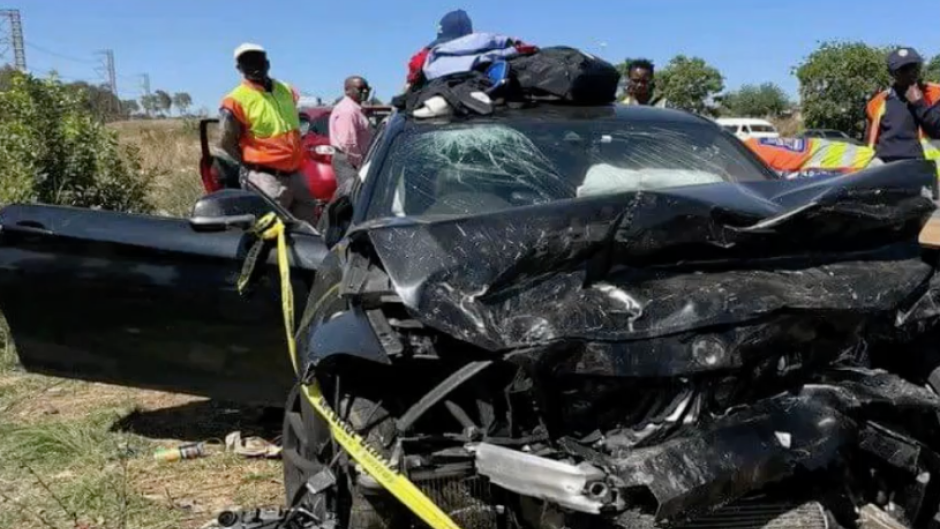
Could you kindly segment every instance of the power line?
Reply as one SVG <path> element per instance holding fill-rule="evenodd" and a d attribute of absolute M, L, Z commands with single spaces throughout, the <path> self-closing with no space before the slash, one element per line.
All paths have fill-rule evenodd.
<path fill-rule="evenodd" d="M 26 63 L 21 17 L 18 9 L 2 9 L 0 12 L 0 18 L 5 18 L 6 22 L 4 30 L 0 35 L 0 56 L 4 56 L 8 55 L 11 48 L 14 61 L 14 66 L 19 70 L 25 72 L 27 68 Z"/>
<path fill-rule="evenodd" d="M 45 48 L 30 42 L 25 42 L 26 46 L 36 51 L 55 57 L 74 62 L 88 64 L 96 64 L 96 61 L 88 59 L 83 59 L 72 56 L 59 53 Z"/>

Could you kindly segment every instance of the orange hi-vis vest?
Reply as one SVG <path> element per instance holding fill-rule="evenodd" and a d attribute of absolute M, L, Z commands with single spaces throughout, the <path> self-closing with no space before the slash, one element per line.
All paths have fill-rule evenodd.
<path fill-rule="evenodd" d="M 870 100 L 866 107 L 866 115 L 869 125 L 869 132 L 866 141 L 867 145 L 872 148 L 876 147 L 880 132 L 881 121 L 886 111 L 886 101 L 891 91 L 890 89 L 881 92 Z M 931 106 L 940 101 L 940 84 L 932 83 L 926 83 L 926 87 L 924 91 L 924 99 L 927 105 Z M 921 140 L 925 139 L 924 133 L 920 129 L 919 134 Z"/>
<path fill-rule="evenodd" d="M 270 93 L 262 87 L 248 81 L 244 82 L 229 93 L 222 102 L 222 108 L 231 111 L 242 125 L 244 130 L 240 142 L 243 162 L 252 164 L 278 171 L 291 172 L 300 170 L 303 160 L 303 152 L 300 131 L 300 124 L 297 103 L 299 96 L 290 86 L 279 81 L 273 80 L 273 88 Z"/>
<path fill-rule="evenodd" d="M 858 171 L 867 167 L 875 157 L 874 149 L 846 142 L 814 138 L 750 138 L 743 142 L 771 168 L 780 173 L 795 173 L 811 170 L 819 170 L 831 173 L 849 173 Z"/>

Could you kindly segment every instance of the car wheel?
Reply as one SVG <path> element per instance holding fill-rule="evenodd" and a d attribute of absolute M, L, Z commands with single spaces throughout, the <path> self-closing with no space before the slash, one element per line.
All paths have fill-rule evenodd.
<path fill-rule="evenodd" d="M 317 416 L 311 406 L 302 395 L 297 384 L 289 393 L 284 413 L 282 436 L 282 454 L 286 500 L 288 506 L 301 504 L 308 508 L 316 508 L 318 517 L 325 514 L 330 498 L 315 498 L 306 493 L 301 493 L 308 479 L 324 468 L 330 462 L 322 460 L 322 447 L 329 444 L 329 436 L 328 427 L 324 421 Z"/>
<path fill-rule="evenodd" d="M 363 527 L 388 529 L 410 526 L 408 516 L 396 501 L 375 484 L 364 487 L 355 483 L 348 456 L 335 459 L 328 425 L 316 412 L 296 385 L 290 393 L 285 410 L 282 441 L 282 454 L 286 500 L 288 506 L 301 505 L 322 519 L 337 518 L 339 527 Z M 363 398 L 346 396 L 342 406 L 349 424 L 366 439 L 367 443 L 385 456 L 390 455 L 387 442 L 395 437 L 395 422 L 381 406 Z M 306 481 L 332 463 L 337 485 L 326 492 L 314 495 L 305 490 Z M 371 489 L 369 493 L 363 493 L 365 488 Z"/>

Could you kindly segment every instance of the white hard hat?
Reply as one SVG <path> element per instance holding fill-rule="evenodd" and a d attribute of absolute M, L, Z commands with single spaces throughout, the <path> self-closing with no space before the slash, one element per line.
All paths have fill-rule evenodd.
<path fill-rule="evenodd" d="M 236 48 L 234 52 L 234 59 L 237 61 L 239 57 L 243 54 L 247 52 L 255 52 L 266 53 L 266 50 L 260 45 L 252 43 L 243 43 Z"/>

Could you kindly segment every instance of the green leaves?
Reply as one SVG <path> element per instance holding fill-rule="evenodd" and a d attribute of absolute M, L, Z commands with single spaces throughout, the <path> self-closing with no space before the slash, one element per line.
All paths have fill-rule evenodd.
<path fill-rule="evenodd" d="M 140 170 L 139 157 L 119 146 L 114 132 L 107 129 L 88 106 L 85 93 L 51 79 L 40 79 L 17 72 L 5 78 L 5 89 L 0 91 L 0 141 L 0 166 L 5 171 L 0 183 L 0 204 L 37 201 L 45 203 L 137 212 L 150 211 L 146 199 L 148 181 Z"/>
<path fill-rule="evenodd" d="M 700 114 L 712 115 L 716 113 L 714 98 L 724 90 L 724 79 L 719 70 L 697 57 L 687 57 L 683 55 L 678 55 L 671 60 L 667 66 L 655 74 L 656 94 L 663 97 L 667 98 L 672 106 Z"/>
<path fill-rule="evenodd" d="M 890 47 L 873 47 L 861 42 L 826 42 L 794 70 L 799 81 L 802 111 L 806 128 L 824 128 L 844 131 L 856 137 L 863 136 L 865 123 L 865 107 L 869 99 L 879 91 L 887 88 L 892 83 L 885 63 Z"/>
<path fill-rule="evenodd" d="M 940 55 L 937 55 L 924 66 L 924 79 L 929 82 L 940 83 Z"/>
<path fill-rule="evenodd" d="M 773 83 L 764 83 L 760 85 L 743 85 L 739 90 L 730 93 L 722 98 L 722 113 L 729 116 L 742 117 L 752 117 L 759 118 L 778 117 L 790 108 L 791 104 L 784 90 Z"/>

